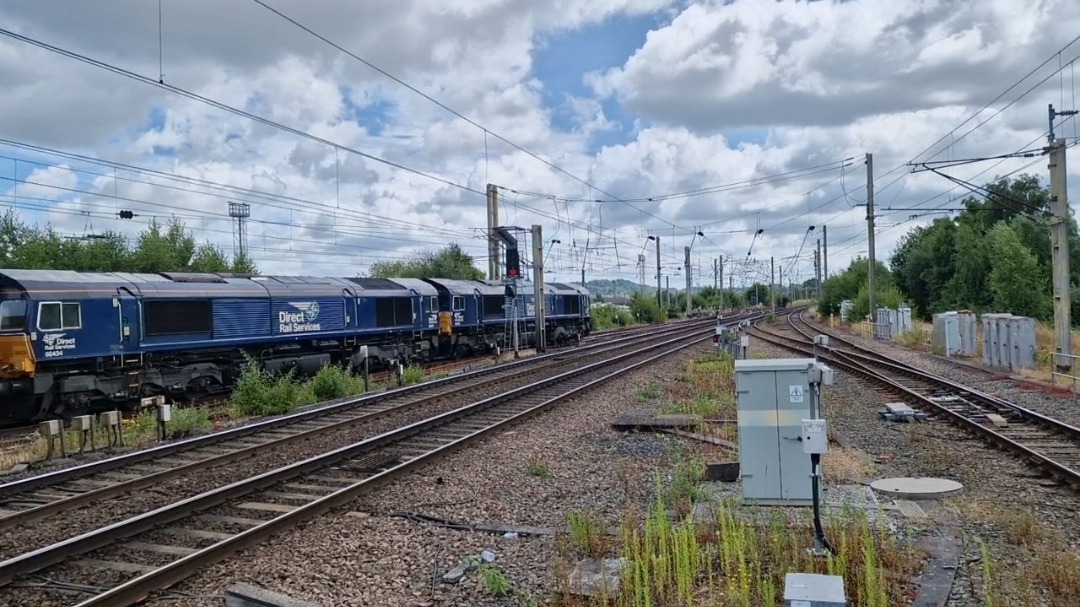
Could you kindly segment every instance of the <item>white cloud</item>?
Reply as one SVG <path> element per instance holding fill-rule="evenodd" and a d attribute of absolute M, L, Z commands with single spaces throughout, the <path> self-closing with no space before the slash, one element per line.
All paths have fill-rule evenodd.
<path fill-rule="evenodd" d="M 867 150 L 875 155 L 882 227 L 877 254 L 884 259 L 912 213 L 888 208 L 948 203 L 947 181 L 929 174 L 909 175 L 901 166 L 1074 36 L 1080 20 L 1065 0 L 883 3 L 866 0 L 839 3 L 510 0 L 430 2 L 270 2 L 274 6 L 486 127 L 485 133 L 251 3 L 165 3 L 163 57 L 165 81 L 350 148 L 483 192 L 488 181 L 519 191 L 586 199 L 627 198 L 633 203 L 559 202 L 506 192 L 502 217 L 518 226 L 543 223 L 546 237 L 561 239 L 548 260 L 560 279 L 577 279 L 583 243 L 591 243 L 589 274 L 635 279 L 634 265 L 648 233 L 661 234 L 666 275 L 680 266 L 691 228 L 700 226 L 708 237 L 693 247 L 708 275 L 717 254 L 745 259 L 756 228 L 767 228 L 751 255 L 786 268 L 810 225 L 828 221 L 833 271 L 865 247 L 865 170 L 860 164 Z M 228 201 L 251 203 L 250 246 L 264 272 L 353 274 L 370 263 L 458 241 L 479 257 L 486 253 L 477 229 L 486 225 L 483 196 L 307 139 L 6 39 L 0 39 L 0 78 L 9 85 L 0 101 L 0 137 L 45 145 L 233 186 L 227 191 L 120 171 L 114 184 L 111 169 L 35 154 L 32 159 L 103 173 L 81 180 L 67 168 L 40 168 L 19 178 L 92 192 L 78 195 L 48 187 L 20 185 L 20 195 L 70 201 L 47 217 L 65 230 L 82 232 L 87 209 L 99 227 L 136 231 L 141 224 L 104 218 L 118 208 L 132 208 L 143 216 L 181 216 L 201 237 L 231 247 Z M 108 1 L 67 6 L 0 0 L 0 11 L 15 30 L 153 77 L 158 75 L 156 6 Z M 558 33 L 609 23 L 614 16 L 665 14 L 636 50 L 583 77 L 587 92 L 564 90 L 535 70 L 533 56 Z M 1054 79 L 968 136 L 933 148 L 939 159 L 1000 154 L 1038 139 L 1045 128 L 1045 103 L 1071 104 L 1071 70 Z M 797 179 L 655 202 L 647 197 L 758 178 L 850 157 L 852 166 Z M 1022 166 L 1028 159 L 1008 161 L 980 177 L 987 163 L 952 170 L 977 182 Z M 591 189 L 491 135 L 496 132 L 599 188 Z M 804 245 L 800 278 L 805 280 L 812 240 Z M 11 176 L 15 166 L 0 160 L 0 175 Z M 596 150 L 594 140 L 623 140 Z M 1045 176 L 1045 160 L 1028 170 Z M 568 63 L 571 75 L 585 69 Z"/>

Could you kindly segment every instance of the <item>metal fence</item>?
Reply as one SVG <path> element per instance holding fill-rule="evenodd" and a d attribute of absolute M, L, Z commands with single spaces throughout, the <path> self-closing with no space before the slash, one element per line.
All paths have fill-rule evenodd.
<path fill-rule="evenodd" d="M 1053 356 L 1053 362 L 1051 374 L 1054 379 L 1054 383 L 1057 384 L 1057 378 L 1062 378 L 1072 384 L 1071 391 L 1073 398 L 1075 404 L 1078 397 L 1078 385 L 1080 385 L 1080 356 L 1068 354 L 1055 353 Z M 1068 368 L 1068 372 L 1062 371 L 1062 369 Z"/>

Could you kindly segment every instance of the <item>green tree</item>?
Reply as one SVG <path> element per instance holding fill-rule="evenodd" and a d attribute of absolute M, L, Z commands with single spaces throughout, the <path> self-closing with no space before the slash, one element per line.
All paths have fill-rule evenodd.
<path fill-rule="evenodd" d="M 748 305 L 753 306 L 759 304 L 767 305 L 771 303 L 769 286 L 759 283 L 754 283 L 746 292 L 745 297 Z"/>
<path fill-rule="evenodd" d="M 195 272 L 222 273 L 231 271 L 231 265 L 229 260 L 220 247 L 209 242 L 205 242 L 197 248 L 191 260 L 190 266 L 190 270 Z"/>
<path fill-rule="evenodd" d="M 993 295 L 993 305 L 997 311 L 1043 319 L 1047 318 L 1049 310 L 1046 286 L 1038 274 L 1038 261 L 1034 254 L 1022 244 L 1014 231 L 1006 223 L 1002 222 L 994 226 L 989 235 L 991 249 L 993 253 L 992 269 L 989 280 L 990 289 Z"/>
<path fill-rule="evenodd" d="M 854 301 L 863 287 L 868 286 L 869 260 L 858 255 L 843 271 L 830 277 L 822 283 L 822 295 L 818 302 L 818 310 L 822 315 L 839 314 L 841 301 L 846 300 Z M 891 273 L 882 262 L 875 260 L 875 285 L 879 293 L 894 285 Z"/>
<path fill-rule="evenodd" d="M 427 252 L 416 255 L 407 260 L 380 261 L 372 264 L 370 268 L 370 275 L 374 277 L 387 278 L 442 278 L 467 280 L 484 278 L 484 273 L 473 265 L 473 257 L 466 253 L 456 243 L 452 243 L 436 252 Z"/>
<path fill-rule="evenodd" d="M 637 323 L 652 323 L 662 320 L 659 305 L 655 297 L 653 296 L 638 294 L 633 294 L 630 300 L 630 311 Z"/>

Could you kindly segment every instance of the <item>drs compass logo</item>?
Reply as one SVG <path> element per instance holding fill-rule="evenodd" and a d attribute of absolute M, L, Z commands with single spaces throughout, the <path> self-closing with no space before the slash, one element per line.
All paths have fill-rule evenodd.
<path fill-rule="evenodd" d="M 299 333 L 321 331 L 321 323 L 316 322 L 319 315 L 319 304 L 314 301 L 310 302 L 287 302 L 289 306 L 297 311 L 293 312 L 285 310 L 279 311 L 279 333 Z"/>

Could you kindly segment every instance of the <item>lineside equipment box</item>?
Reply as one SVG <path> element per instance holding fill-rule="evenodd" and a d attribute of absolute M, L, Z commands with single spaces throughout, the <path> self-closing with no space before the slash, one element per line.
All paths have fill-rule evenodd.
<path fill-rule="evenodd" d="M 803 420 L 811 419 L 811 398 L 808 373 L 815 360 L 810 358 L 793 359 L 752 359 L 735 361 L 735 368 L 738 414 L 739 446 L 743 502 L 765 505 L 812 506 L 812 464 L 803 447 Z"/>

